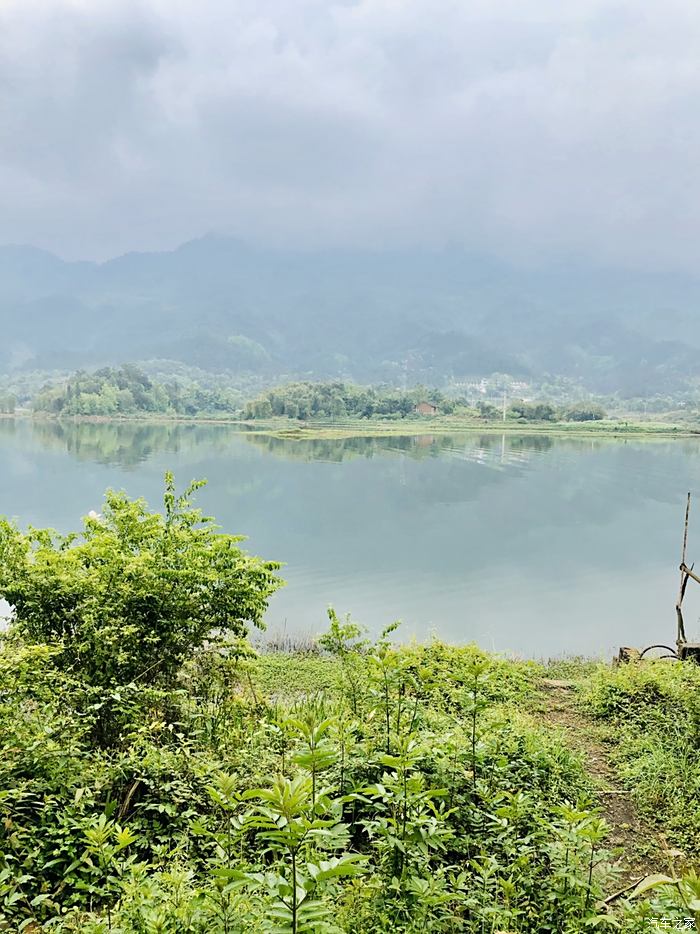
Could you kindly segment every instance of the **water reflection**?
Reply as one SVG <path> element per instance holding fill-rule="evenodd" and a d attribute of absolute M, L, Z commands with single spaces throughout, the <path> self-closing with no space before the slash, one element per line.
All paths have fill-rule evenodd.
<path fill-rule="evenodd" d="M 673 632 L 676 571 L 685 491 L 700 490 L 697 440 L 628 441 L 494 433 L 296 440 L 241 432 L 233 426 L 135 423 L 88 424 L 0 420 L 0 512 L 18 516 L 22 522 L 70 529 L 90 509 L 99 508 L 103 491 L 109 485 L 160 503 L 164 470 L 172 469 L 182 484 L 197 476 L 210 479 L 200 502 L 228 531 L 248 534 L 250 550 L 285 562 L 288 587 L 273 598 L 268 623 L 308 632 L 323 628 L 327 603 L 351 612 L 375 631 L 396 617 L 404 620 L 404 634 L 424 636 L 434 629 L 447 638 L 536 655 L 563 650 L 592 652 L 667 638 Z M 700 497 L 695 526 L 691 522 L 690 557 L 700 556 Z"/>
<path fill-rule="evenodd" d="M 491 454 L 498 453 L 511 459 L 520 452 L 542 453 L 550 449 L 553 443 L 552 438 L 545 435 L 516 436 L 494 433 L 472 434 L 457 433 L 453 434 L 431 434 L 407 436 L 359 437 L 335 439 L 331 438 L 292 438 L 255 434 L 250 434 L 245 437 L 251 444 L 270 454 L 292 460 L 321 461 L 338 463 L 358 457 L 371 458 L 378 455 L 400 453 L 415 459 L 440 456 L 446 453 L 477 461 L 492 460 Z M 575 439 L 564 439 L 564 443 L 577 443 Z"/>
<path fill-rule="evenodd" d="M 232 433 L 239 434 L 239 430 L 231 426 L 216 426 L 212 432 L 212 426 L 187 423 L 89 422 L 36 420 L 31 423 L 31 437 L 43 446 L 63 450 L 79 460 L 123 467 L 132 467 L 145 462 L 158 452 L 165 451 L 177 454 L 204 443 L 220 448 L 225 447 Z"/>

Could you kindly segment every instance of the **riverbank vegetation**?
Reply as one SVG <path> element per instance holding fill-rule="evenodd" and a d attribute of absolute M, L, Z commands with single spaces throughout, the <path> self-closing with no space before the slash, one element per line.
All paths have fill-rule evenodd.
<path fill-rule="evenodd" d="M 151 377 L 137 366 L 126 364 L 116 368 L 106 367 L 90 372 L 78 371 L 65 380 L 45 385 L 32 395 L 31 406 L 33 413 L 62 417 L 129 417 L 138 416 L 223 417 L 261 421 L 281 418 L 295 422 L 336 422 L 346 420 L 403 420 L 408 418 L 456 416 L 483 422 L 502 420 L 503 411 L 488 401 L 471 402 L 465 397 L 448 395 L 437 389 L 420 386 L 400 390 L 387 386 L 362 386 L 340 382 L 291 382 L 269 389 L 246 402 L 242 390 L 175 379 L 162 380 Z M 521 423 L 582 422 L 602 420 L 605 416 L 603 408 L 594 402 L 555 406 L 547 402 L 513 400 L 505 410 L 506 420 Z M 14 412 L 17 402 L 12 394 L 0 394 L 0 412 Z"/>
<path fill-rule="evenodd" d="M 403 391 L 385 387 L 366 387 L 338 382 L 325 383 L 299 382 L 284 385 L 268 390 L 255 399 L 247 403 L 244 409 L 244 417 L 248 419 L 267 419 L 279 416 L 294 420 L 359 418 L 365 419 L 378 418 L 382 419 L 401 418 L 417 414 L 416 410 L 421 406 L 429 415 L 452 414 L 456 405 L 438 390 L 418 387 Z"/>
<path fill-rule="evenodd" d="M 549 401 L 539 391 L 530 402 L 508 394 L 504 404 L 481 386 L 440 390 L 417 385 L 403 391 L 387 385 L 363 386 L 342 382 L 288 382 L 264 391 L 247 379 L 244 383 L 189 368 L 175 368 L 167 362 L 151 361 L 148 372 L 136 366 L 106 367 L 89 373 L 82 371 L 46 382 L 22 384 L 20 402 L 14 390 L 0 392 L 0 414 L 28 414 L 53 420 L 211 421 L 245 425 L 251 430 L 277 434 L 292 438 L 299 434 L 328 438 L 368 434 L 419 434 L 424 432 L 465 431 L 497 428 L 502 431 L 525 430 L 619 434 L 692 434 L 696 429 L 689 409 L 676 421 L 645 417 L 627 418 L 614 400 L 609 400 L 615 414 L 609 418 L 604 407 L 596 399 Z M 511 393 L 523 388 L 518 384 L 511 385 Z"/>
<path fill-rule="evenodd" d="M 105 367 L 92 372 L 78 371 L 64 382 L 47 385 L 36 393 L 32 400 L 32 410 L 37 413 L 58 416 L 88 416 L 119 417 L 139 415 L 170 415 L 192 417 L 200 415 L 234 415 L 241 407 L 241 393 L 228 389 L 203 387 L 195 383 L 185 383 L 174 380 L 163 382 L 152 379 L 142 370 L 135 366 L 126 364 L 117 368 Z"/>
<path fill-rule="evenodd" d="M 606 725 L 621 778 L 643 813 L 660 821 L 676 847 L 696 858 L 700 855 L 700 700 L 700 667 L 691 663 L 675 664 L 659 661 L 625 665 L 613 670 L 601 667 L 581 683 L 581 701 L 594 716 Z"/>
<path fill-rule="evenodd" d="M 580 757 L 540 714 L 542 666 L 488 655 L 474 646 L 396 644 L 393 625 L 373 641 L 354 622 L 329 610 L 328 629 L 301 654 L 255 652 L 246 635 L 260 624 L 268 598 L 281 584 L 278 564 L 246 555 L 237 537 L 220 533 L 191 503 L 198 484 L 179 496 L 168 476 L 162 514 L 117 493 L 108 493 L 102 514 L 86 517 L 81 532 L 65 537 L 0 522 L 0 592 L 14 607 L 14 617 L 0 644 L 0 930 L 133 934 L 264 934 L 388 934 L 392 932 L 528 932 L 649 931 L 654 917 L 685 918 L 689 908 L 671 882 L 649 899 L 615 897 L 621 855 L 610 851 L 597 790 Z M 616 729 L 631 707 L 662 732 L 662 716 L 684 692 L 689 668 L 586 672 L 581 688 L 583 701 Z M 697 743 L 697 702 L 691 702 L 683 721 L 684 737 Z M 690 855 L 695 827 L 676 827 L 669 809 L 669 833 L 681 832 Z M 688 757 L 684 779 L 698 781 L 697 761 Z M 619 744 L 623 774 L 628 755 L 626 741 Z"/>
<path fill-rule="evenodd" d="M 359 419 L 402 420 L 413 417 L 430 417 L 455 416 L 484 422 L 503 420 L 503 409 L 487 401 L 471 401 L 462 396 L 449 396 L 437 389 L 417 386 L 407 390 L 399 390 L 388 387 L 366 387 L 340 382 L 322 383 L 297 381 L 268 390 L 246 404 L 243 414 L 246 419 L 259 420 L 282 418 L 301 421 Z M 598 421 L 606 417 L 601 405 L 593 403 L 580 403 L 555 406 L 546 402 L 530 402 L 515 400 L 505 408 L 505 420 L 524 423 L 565 421 L 576 422 Z"/>
<path fill-rule="evenodd" d="M 576 380 L 552 376 L 526 381 L 501 372 L 488 377 L 457 381 L 444 375 L 432 387 L 403 382 L 399 375 L 388 381 L 362 385 L 341 379 L 306 378 L 303 382 L 293 375 L 252 374 L 244 370 L 203 369 L 170 359 L 150 359 L 121 366 L 105 366 L 77 372 L 19 369 L 0 374 L 0 407 L 8 410 L 54 417 L 129 419 L 169 418 L 240 420 L 245 417 L 258 424 L 281 419 L 294 422 L 409 422 L 430 417 L 414 410 L 422 402 L 436 407 L 432 417 L 457 419 L 460 423 L 502 423 L 505 398 L 506 422 L 526 425 L 597 421 L 606 417 L 617 423 L 661 423 L 690 427 L 698 425 L 700 402 L 694 383 L 671 393 L 640 397 L 597 393 Z"/>

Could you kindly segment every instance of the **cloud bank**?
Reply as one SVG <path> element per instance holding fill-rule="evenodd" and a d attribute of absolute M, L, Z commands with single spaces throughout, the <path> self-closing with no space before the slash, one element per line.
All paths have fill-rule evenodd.
<path fill-rule="evenodd" d="M 576 258 L 607 264 L 694 270 L 700 235 L 700 5 L 692 0 L 323 0 L 0 0 L 0 241 L 42 245 L 69 257 L 104 257 L 132 249 L 164 249 L 213 229 L 266 245 L 311 247 L 438 248 L 451 245 L 530 262 Z"/>

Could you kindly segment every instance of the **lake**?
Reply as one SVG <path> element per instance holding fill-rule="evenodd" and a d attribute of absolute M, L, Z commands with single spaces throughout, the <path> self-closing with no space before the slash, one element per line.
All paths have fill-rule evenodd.
<path fill-rule="evenodd" d="M 195 478 L 209 479 L 198 501 L 227 531 L 246 534 L 248 550 L 283 563 L 286 586 L 272 601 L 266 619 L 272 633 L 311 634 L 324 630 L 326 606 L 351 615 L 374 633 L 398 618 L 402 638 L 437 636 L 456 642 L 475 641 L 485 648 L 535 657 L 574 653 L 611 655 L 619 644 L 639 645 L 675 640 L 675 603 L 686 491 L 700 488 L 700 442 L 693 440 L 625 440 L 489 434 L 292 441 L 253 435 L 228 426 L 185 424 L 65 424 L 0 420 L 0 511 L 28 524 L 71 530 L 89 510 L 99 510 L 104 488 L 123 489 L 159 507 L 164 472 L 171 468 L 181 486 Z M 700 586 L 686 596 L 688 635 L 699 632 Z M 700 500 L 690 524 L 689 559 L 700 558 Z"/>

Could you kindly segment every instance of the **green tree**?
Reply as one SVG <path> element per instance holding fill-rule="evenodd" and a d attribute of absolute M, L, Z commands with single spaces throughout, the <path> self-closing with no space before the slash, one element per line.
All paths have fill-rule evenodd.
<path fill-rule="evenodd" d="M 255 417 L 263 419 L 272 417 L 272 408 L 268 399 L 263 399 L 255 404 Z"/>
<path fill-rule="evenodd" d="M 486 401 L 480 400 L 477 404 L 477 409 L 480 417 L 487 420 L 495 420 L 502 414 L 497 407 L 491 403 Z"/>
<path fill-rule="evenodd" d="M 385 386 L 375 387 L 362 387 L 340 382 L 324 383 L 307 382 L 288 383 L 268 391 L 246 404 L 245 409 L 246 418 L 268 418 L 270 413 L 295 419 L 338 418 L 350 417 L 371 418 L 376 416 L 385 417 L 404 417 L 413 412 L 417 403 L 429 397 L 445 411 L 451 411 L 451 403 L 447 402 L 439 390 L 420 387 L 405 391 L 393 390 Z"/>
<path fill-rule="evenodd" d="M 192 495 L 204 483 L 195 481 L 181 496 L 176 495 L 173 476 L 166 474 L 164 513 L 150 512 L 142 499 L 130 500 L 124 493 L 108 491 L 102 516 L 86 517 L 82 532 L 62 536 L 48 529 L 23 532 L 6 519 L 0 520 L 0 595 L 14 607 L 14 626 L 28 642 L 59 644 L 62 650 L 57 662 L 95 686 L 110 687 L 141 681 L 151 685 L 171 685 L 185 659 L 206 642 L 230 635 L 243 636 L 250 624 L 260 627 L 269 596 L 283 583 L 275 573 L 280 565 L 250 556 L 238 547 L 241 537 L 222 533 L 192 505 Z"/>
<path fill-rule="evenodd" d="M 11 393 L 0 393 L 0 414 L 14 414 L 16 406 L 16 397 Z"/>
<path fill-rule="evenodd" d="M 117 410 L 121 413 L 127 414 L 133 412 L 135 408 L 135 401 L 131 390 L 126 388 L 124 389 L 120 389 L 117 394 Z"/>
<path fill-rule="evenodd" d="M 509 417 L 529 421 L 554 421 L 556 418 L 556 411 L 554 407 L 548 403 L 536 402 L 527 402 L 519 401 L 512 404 L 508 411 Z"/>
<path fill-rule="evenodd" d="M 582 422 L 600 420 L 605 418 L 606 414 L 602 407 L 594 403 L 579 403 L 568 407 L 564 412 L 564 420 L 569 421 Z"/>
<path fill-rule="evenodd" d="M 92 373 L 78 371 L 62 386 L 44 386 L 34 398 L 33 407 L 35 411 L 69 415 L 107 415 L 161 412 L 184 414 L 193 416 L 203 412 L 231 412 L 237 407 L 234 398 L 230 392 L 220 389 L 210 390 L 195 383 L 184 386 L 170 382 L 163 384 L 151 381 L 147 374 L 134 365 L 126 364 L 118 368 L 104 367 Z"/>

